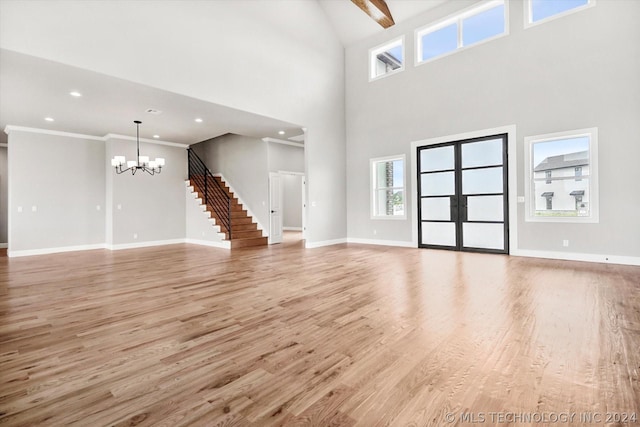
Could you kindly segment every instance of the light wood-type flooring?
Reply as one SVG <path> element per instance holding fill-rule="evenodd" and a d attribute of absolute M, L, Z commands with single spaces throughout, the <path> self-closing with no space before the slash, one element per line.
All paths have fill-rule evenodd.
<path fill-rule="evenodd" d="M 580 425 L 580 417 L 592 416 L 595 421 L 584 425 L 604 425 L 608 414 L 640 414 L 640 268 L 636 267 L 349 244 L 306 250 L 299 241 L 287 240 L 282 245 L 229 251 L 185 244 L 117 251 L 101 250 L 20 258 L 0 258 L 0 425 L 23 426 L 276 426 L 413 426 L 478 425 L 511 425 L 524 418 L 523 425 Z M 553 421 L 564 414 L 575 417 L 566 423 Z M 639 420 L 616 425 L 640 425 Z"/>

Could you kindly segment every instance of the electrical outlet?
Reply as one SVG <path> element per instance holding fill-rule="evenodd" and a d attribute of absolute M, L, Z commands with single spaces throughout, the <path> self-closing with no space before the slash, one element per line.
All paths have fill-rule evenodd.
<path fill-rule="evenodd" d="M 377 235 L 377 231 L 375 228 L 373 231 L 374 236 L 375 235 Z"/>
<path fill-rule="evenodd" d="M 120 204 L 118 204 L 117 207 L 118 210 L 121 210 L 122 209 L 122 205 Z"/>
<path fill-rule="evenodd" d="M 567 239 L 563 240 L 563 245 L 564 247 L 568 247 L 569 245 L 569 240 L 565 240 Z"/>
<path fill-rule="evenodd" d="M 24 210 L 23 209 L 22 206 L 18 206 L 17 208 L 17 212 L 20 213 Z"/>
<path fill-rule="evenodd" d="M 100 211 L 101 210 L 101 206 L 99 205 L 97 205 L 96 208 L 97 211 Z"/>
<path fill-rule="evenodd" d="M 136 233 L 133 234 L 133 239 L 137 239 L 138 238 L 138 234 Z"/>
<path fill-rule="evenodd" d="M 37 212 L 37 206 L 33 205 L 31 210 L 33 211 L 31 212 Z"/>

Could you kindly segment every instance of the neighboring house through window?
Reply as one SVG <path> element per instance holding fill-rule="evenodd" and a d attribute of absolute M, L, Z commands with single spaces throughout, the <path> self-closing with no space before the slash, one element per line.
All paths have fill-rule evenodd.
<path fill-rule="evenodd" d="M 527 159 L 526 163 L 528 179 L 526 203 L 526 221 L 598 222 L 597 175 L 597 128 L 528 137 L 525 138 Z"/>

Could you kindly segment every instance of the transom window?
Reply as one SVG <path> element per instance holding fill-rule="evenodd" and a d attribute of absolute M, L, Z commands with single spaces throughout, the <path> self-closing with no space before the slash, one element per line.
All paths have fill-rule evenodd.
<path fill-rule="evenodd" d="M 371 171 L 371 186 L 372 190 L 371 201 L 371 214 L 373 219 L 406 219 L 405 198 L 405 156 L 402 155 L 388 157 L 371 159 L 370 163 Z"/>
<path fill-rule="evenodd" d="M 370 50 L 369 55 L 369 66 L 370 80 L 372 80 L 394 73 L 402 71 L 404 68 L 404 37 L 402 37 Z"/>
<path fill-rule="evenodd" d="M 507 34 L 506 6 L 504 0 L 495 0 L 486 2 L 441 21 L 423 28 L 416 31 L 417 63 L 423 63 L 469 46 Z"/>
<path fill-rule="evenodd" d="M 598 222 L 597 145 L 597 128 L 587 129 L 536 136 L 526 137 L 525 166 L 529 182 L 525 189 L 526 221 L 555 222 Z"/>
<path fill-rule="evenodd" d="M 573 13 L 595 5 L 595 0 L 527 0 L 526 5 L 526 11 L 527 15 L 525 23 L 525 26 L 529 26 Z"/>

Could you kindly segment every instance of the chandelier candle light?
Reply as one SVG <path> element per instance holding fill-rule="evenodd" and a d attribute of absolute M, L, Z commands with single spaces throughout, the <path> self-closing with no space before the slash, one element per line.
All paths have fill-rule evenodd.
<path fill-rule="evenodd" d="M 162 166 L 165 166 L 165 158 L 157 158 L 153 161 L 150 161 L 148 156 L 140 156 L 139 139 L 139 125 L 143 122 L 136 120 L 137 132 L 136 140 L 137 142 L 137 160 L 126 161 L 125 156 L 115 156 L 111 161 L 111 165 L 114 167 L 117 174 L 121 174 L 130 170 L 133 176 L 139 169 L 152 175 L 161 173 Z M 126 163 L 126 170 L 124 167 Z"/>

